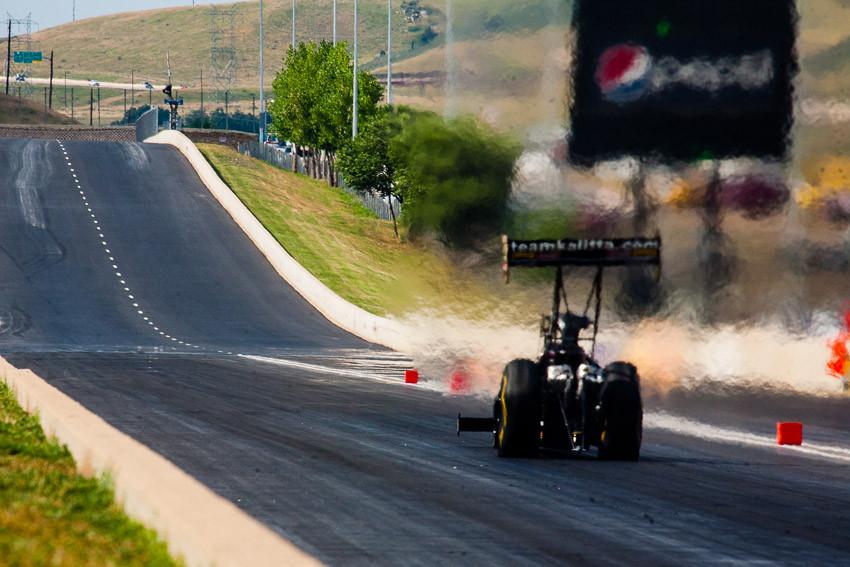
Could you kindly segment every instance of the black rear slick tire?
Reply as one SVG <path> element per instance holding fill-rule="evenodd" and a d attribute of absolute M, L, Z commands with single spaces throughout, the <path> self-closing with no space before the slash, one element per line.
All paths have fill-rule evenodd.
<path fill-rule="evenodd" d="M 500 457 L 521 457 L 532 458 L 537 456 L 540 442 L 542 403 L 542 383 L 535 364 L 528 359 L 518 359 L 510 362 L 504 370 L 499 394 L 494 405 L 496 423 L 496 443 Z"/>

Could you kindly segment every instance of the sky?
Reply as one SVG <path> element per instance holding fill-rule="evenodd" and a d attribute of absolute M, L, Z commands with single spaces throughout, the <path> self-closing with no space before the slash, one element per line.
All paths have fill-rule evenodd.
<path fill-rule="evenodd" d="M 74 13 L 77 20 L 124 12 L 140 11 L 160 8 L 197 5 L 229 4 L 240 0 L 52 0 L 28 0 L 24 1 L 10 0 L 1 0 L 0 5 L 0 18 L 25 19 L 29 13 L 32 23 L 31 32 L 34 33 L 41 30 L 73 21 Z"/>

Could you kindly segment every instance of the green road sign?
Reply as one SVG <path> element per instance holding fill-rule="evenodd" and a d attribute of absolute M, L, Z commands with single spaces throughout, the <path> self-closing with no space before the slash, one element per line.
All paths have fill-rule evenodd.
<path fill-rule="evenodd" d="M 14 63 L 25 63 L 42 62 L 42 51 L 14 51 Z"/>

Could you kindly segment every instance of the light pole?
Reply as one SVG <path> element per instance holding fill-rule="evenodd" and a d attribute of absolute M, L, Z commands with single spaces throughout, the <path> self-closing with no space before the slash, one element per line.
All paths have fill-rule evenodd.
<path fill-rule="evenodd" d="M 260 45 L 260 109 L 261 123 L 258 128 L 259 138 L 259 142 L 261 145 L 264 141 L 265 123 L 263 83 L 263 5 L 262 0 L 260 0 L 260 29 L 259 33 Z"/>
<path fill-rule="evenodd" d="M 388 60 L 387 83 L 387 104 L 392 104 L 391 68 L 392 38 L 392 0 L 388 0 L 388 39 L 387 56 Z"/>
<path fill-rule="evenodd" d="M 334 0 L 333 5 L 333 45 L 336 46 L 337 44 L 337 0 Z"/>
<path fill-rule="evenodd" d="M 294 51 L 296 48 L 296 0 L 292 0 L 292 47 Z"/>
<path fill-rule="evenodd" d="M 354 0 L 354 55 L 353 53 L 354 63 L 353 92 L 353 107 L 352 130 L 352 139 L 356 138 L 358 127 L 358 52 L 357 29 L 357 15 L 358 11 L 357 6 L 357 0 Z"/>

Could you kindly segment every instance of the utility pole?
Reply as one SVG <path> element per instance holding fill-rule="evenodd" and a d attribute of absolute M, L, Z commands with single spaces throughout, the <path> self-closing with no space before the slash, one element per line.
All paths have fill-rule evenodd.
<path fill-rule="evenodd" d="M 260 28 L 259 32 L 260 48 L 260 114 L 263 124 L 258 128 L 259 132 L 259 142 L 261 145 L 264 141 L 265 123 L 264 103 L 263 70 L 263 2 L 260 0 Z"/>
<path fill-rule="evenodd" d="M 53 109 L 52 108 L 52 96 L 53 86 L 54 64 L 53 65 L 54 57 L 54 53 L 51 49 L 50 64 L 50 69 L 49 92 L 49 108 Z"/>
<path fill-rule="evenodd" d="M 353 107 L 352 130 L 352 139 L 356 138 L 358 129 L 358 46 L 357 21 L 358 5 L 357 0 L 354 0 L 354 56 L 353 54 L 354 64 L 353 91 Z"/>
<path fill-rule="evenodd" d="M 9 80 L 11 61 L 11 27 L 12 23 L 10 16 L 8 26 L 7 52 L 6 65 L 6 81 L 5 94 L 9 94 Z"/>
<path fill-rule="evenodd" d="M 387 56 L 388 60 L 387 81 L 387 104 L 392 104 L 392 74 L 391 70 L 392 60 L 391 56 L 392 50 L 392 0 L 388 0 L 388 39 Z"/>
<path fill-rule="evenodd" d="M 337 0 L 333 0 L 333 45 L 336 46 L 337 44 Z"/>

